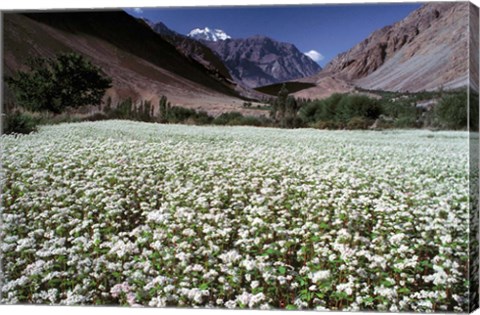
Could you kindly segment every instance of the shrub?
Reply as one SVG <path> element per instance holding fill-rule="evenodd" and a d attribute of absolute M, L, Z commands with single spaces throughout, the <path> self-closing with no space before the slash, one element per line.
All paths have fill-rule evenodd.
<path fill-rule="evenodd" d="M 117 103 L 117 107 L 112 109 L 108 112 L 109 117 L 113 119 L 130 119 L 134 118 L 132 117 L 133 111 L 132 113 L 133 106 L 133 102 L 131 98 L 129 98 L 121 102 Z"/>
<path fill-rule="evenodd" d="M 230 112 L 228 113 L 224 113 L 220 115 L 213 120 L 213 124 L 218 125 L 241 126 L 270 126 L 272 123 L 272 121 L 264 117 L 247 116 L 243 116 L 240 112 Z"/>
<path fill-rule="evenodd" d="M 20 112 L 21 111 L 16 111 L 5 115 L 3 133 L 6 134 L 18 133 L 19 134 L 28 134 L 37 131 L 37 126 L 39 123 L 39 119 L 29 114 Z"/>
<path fill-rule="evenodd" d="M 317 103 L 317 110 L 315 111 L 314 118 L 315 121 L 321 120 L 326 121 L 339 121 L 338 112 L 338 105 L 343 98 L 348 97 L 348 95 L 337 94 L 333 94 L 328 98 L 324 100 Z"/>
<path fill-rule="evenodd" d="M 97 112 L 97 113 L 90 115 L 83 119 L 85 121 L 96 121 L 107 120 L 108 118 L 108 116 L 107 115 L 103 113 Z"/>
<path fill-rule="evenodd" d="M 204 125 L 211 124 L 213 120 L 213 117 L 209 115 L 208 114 L 208 113 L 204 111 L 199 111 L 201 112 L 195 112 L 195 113 L 191 118 L 194 124 L 199 125 Z"/>
<path fill-rule="evenodd" d="M 198 124 L 209 124 L 214 119 L 204 111 L 198 112 L 196 110 L 182 107 L 173 106 L 169 108 L 167 114 L 166 121 L 170 123 L 180 123 L 189 121 L 189 123 Z"/>
<path fill-rule="evenodd" d="M 361 117 L 357 116 L 359 117 L 354 117 L 347 122 L 346 128 L 350 130 L 359 129 L 368 129 L 372 124 L 373 123 L 372 120 L 370 120 L 364 117 Z"/>
<path fill-rule="evenodd" d="M 379 117 L 382 112 L 382 107 L 380 101 L 363 95 L 334 94 L 323 100 L 319 100 L 311 102 L 307 102 L 300 110 L 299 115 L 303 122 L 309 124 L 321 121 L 328 122 L 333 122 L 345 124 L 355 117 L 363 117 L 369 120 L 373 120 Z"/>
<path fill-rule="evenodd" d="M 338 104 L 336 111 L 337 111 L 337 119 L 344 122 L 348 122 L 354 118 L 361 117 L 365 118 L 370 120 L 378 118 L 382 111 L 381 106 L 379 101 L 368 97 L 363 95 L 344 95 Z M 357 118 L 356 122 L 360 122 Z"/>
<path fill-rule="evenodd" d="M 305 124 L 301 118 L 297 117 L 286 117 L 283 122 L 283 126 L 281 127 L 290 128 L 300 128 L 304 126 L 305 126 Z"/>
<path fill-rule="evenodd" d="M 318 129 L 330 129 L 328 130 L 340 129 L 340 127 L 341 127 L 339 123 L 329 120 L 327 121 L 319 121 L 311 125 L 313 128 Z"/>
<path fill-rule="evenodd" d="M 408 116 L 404 116 L 399 118 L 394 121 L 394 126 L 397 128 L 415 128 L 419 127 L 416 119 L 415 118 L 415 117 Z"/>
<path fill-rule="evenodd" d="M 414 102 L 410 100 L 401 100 L 396 102 L 388 101 L 384 101 L 382 105 L 384 115 L 394 118 L 407 117 L 407 116 L 413 119 L 417 118 L 418 112 Z"/>
<path fill-rule="evenodd" d="M 478 92 L 477 92 L 472 89 L 470 89 L 469 98 L 469 130 L 478 132 L 479 130 L 479 97 Z"/>
<path fill-rule="evenodd" d="M 441 124 L 447 128 L 452 129 L 462 129 L 467 128 L 468 114 L 467 105 L 468 107 L 467 93 L 466 92 L 462 93 L 454 94 L 444 96 L 437 105 L 435 109 L 435 113 L 437 118 Z"/>
<path fill-rule="evenodd" d="M 235 120 L 239 120 L 243 118 L 243 116 L 241 113 L 237 112 L 226 112 L 228 113 L 223 113 L 217 117 L 213 120 L 213 124 L 218 125 L 227 125 L 235 121 Z"/>
<path fill-rule="evenodd" d="M 315 122 L 315 114 L 319 105 L 317 104 L 321 101 L 313 101 L 309 103 L 306 103 L 299 111 L 298 115 L 302 120 L 305 123 L 311 123 Z"/>

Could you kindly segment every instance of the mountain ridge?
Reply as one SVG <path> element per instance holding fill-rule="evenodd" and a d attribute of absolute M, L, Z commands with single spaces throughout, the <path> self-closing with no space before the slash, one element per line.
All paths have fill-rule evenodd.
<path fill-rule="evenodd" d="M 207 27 L 203 28 L 195 28 L 185 36 L 169 29 L 160 21 L 157 26 L 153 23 L 152 28 L 157 32 L 171 38 L 170 42 L 178 47 L 179 38 L 194 40 L 207 47 L 217 55 L 228 70 L 232 78 L 239 86 L 238 90 L 244 95 L 254 96 L 256 92 L 251 88 L 309 76 L 321 70 L 320 66 L 308 56 L 298 50 L 294 44 L 277 41 L 265 35 L 258 34 L 245 38 L 233 38 L 222 30 Z M 191 52 L 184 50 L 184 53 L 196 58 Z M 250 88 L 250 93 L 245 92 Z"/>
<path fill-rule="evenodd" d="M 202 42 L 219 55 L 235 80 L 242 83 L 251 88 L 267 85 L 300 78 L 312 75 L 321 70 L 321 67 L 309 57 L 305 55 L 296 48 L 294 44 L 281 42 L 275 40 L 267 36 L 261 35 L 256 35 L 243 39 L 229 39 L 222 41 L 204 41 Z"/>

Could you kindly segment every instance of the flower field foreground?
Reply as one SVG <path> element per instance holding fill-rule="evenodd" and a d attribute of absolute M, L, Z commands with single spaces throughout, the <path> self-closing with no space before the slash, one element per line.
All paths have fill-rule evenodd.
<path fill-rule="evenodd" d="M 1 138 L 3 149 L 3 288 L 1 303 L 22 303 L 212 307 L 411 311 L 468 311 L 468 134 L 463 132 L 397 131 L 380 132 L 291 130 L 245 127 L 205 127 L 151 124 L 122 121 L 108 121 L 42 127 L 39 133 L 26 136 L 5 136 Z"/>

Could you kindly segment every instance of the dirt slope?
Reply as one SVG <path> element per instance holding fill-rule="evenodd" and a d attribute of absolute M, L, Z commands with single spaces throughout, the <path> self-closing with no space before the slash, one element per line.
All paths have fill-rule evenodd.
<path fill-rule="evenodd" d="M 233 87 L 217 80 L 200 64 L 194 60 L 190 60 L 178 52 L 174 46 L 164 40 L 147 26 L 122 11 L 82 11 L 84 12 L 38 13 L 28 13 L 24 14 L 10 13 L 4 14 L 4 69 L 7 76 L 23 66 L 28 57 L 35 56 L 50 57 L 59 52 L 76 51 L 86 56 L 94 63 L 100 66 L 113 80 L 113 88 L 108 91 L 114 102 L 130 96 L 135 100 L 151 100 L 155 105 L 161 95 L 166 95 L 173 104 L 204 109 L 213 113 L 237 108 L 242 103 Z"/>

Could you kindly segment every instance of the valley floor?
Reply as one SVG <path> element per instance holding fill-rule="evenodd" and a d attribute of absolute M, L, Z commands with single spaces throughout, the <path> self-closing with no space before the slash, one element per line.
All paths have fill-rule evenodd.
<path fill-rule="evenodd" d="M 23 136 L 3 136 L 3 240 L 2 244 L 4 277 L 2 303 L 91 304 L 115 304 L 157 306 L 201 306 L 205 307 L 417 311 L 468 311 L 468 132 L 396 131 L 321 131 L 310 129 L 289 130 L 246 127 L 209 127 L 152 124 L 124 121 L 105 121 L 40 127 L 39 133 Z"/>

